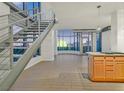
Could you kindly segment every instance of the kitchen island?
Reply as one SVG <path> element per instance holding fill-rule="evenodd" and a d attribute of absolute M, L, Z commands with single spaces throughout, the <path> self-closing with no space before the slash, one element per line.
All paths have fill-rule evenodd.
<path fill-rule="evenodd" d="M 89 79 L 93 81 L 109 81 L 113 82 L 111 81 L 116 82 L 124 82 L 124 54 L 122 53 L 109 53 L 93 52 L 89 52 L 87 53 L 88 55 L 88 71 Z"/>

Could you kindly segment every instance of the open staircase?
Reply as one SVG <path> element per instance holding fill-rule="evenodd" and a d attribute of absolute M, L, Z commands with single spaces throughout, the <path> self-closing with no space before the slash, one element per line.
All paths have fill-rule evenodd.
<path fill-rule="evenodd" d="M 51 22 L 41 22 L 40 25 L 40 31 L 38 27 L 38 22 L 37 22 L 35 23 L 26 29 L 21 31 L 15 35 L 14 34 L 13 40 L 14 38 L 13 43 L 14 43 L 13 52 L 14 55 L 13 56 L 14 60 L 13 58 L 14 62 L 18 62 L 17 61 L 25 52 L 30 46 L 38 37 L 48 26 L 50 23 Z M 40 49 L 38 49 L 36 53 L 35 52 L 34 56 L 41 54 L 39 53 L 40 51 Z"/>
<path fill-rule="evenodd" d="M 24 69 L 27 64 L 28 64 L 32 57 L 33 57 L 40 54 L 40 47 L 43 41 L 54 25 L 55 23 L 55 17 L 54 13 L 52 14 L 50 18 L 46 19 L 42 19 L 42 13 L 36 12 L 38 13 L 30 17 L 29 16 L 20 20 L 17 20 L 17 21 L 10 24 L 1 28 L 0 27 L 0 31 L 2 31 L 6 30 L 8 32 L 0 36 L 0 90 L 8 90 L 16 80 L 20 74 Z M 13 30 L 13 26 L 18 24 L 25 22 L 24 23 L 24 24 L 31 23 L 27 25 L 22 29 L 16 33 L 14 34 Z M 5 38 L 6 36 L 6 40 Z M 4 41 L 3 39 L 4 37 Z M 47 17 L 47 14 L 46 15 Z"/>

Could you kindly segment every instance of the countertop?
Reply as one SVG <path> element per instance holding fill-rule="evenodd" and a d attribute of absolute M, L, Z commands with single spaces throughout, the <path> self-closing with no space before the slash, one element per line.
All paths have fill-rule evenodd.
<path fill-rule="evenodd" d="M 124 53 L 115 53 L 113 52 L 114 53 L 107 52 L 109 53 L 99 52 L 87 52 L 88 55 L 101 56 L 124 56 Z"/>

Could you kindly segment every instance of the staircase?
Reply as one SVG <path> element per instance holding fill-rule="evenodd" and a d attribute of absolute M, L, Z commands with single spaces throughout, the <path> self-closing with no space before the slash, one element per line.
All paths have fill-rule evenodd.
<path fill-rule="evenodd" d="M 13 55 L 14 53 L 13 57 L 13 61 L 16 62 L 17 62 L 17 61 L 25 52 L 30 46 L 38 37 L 48 26 L 49 24 L 49 22 L 41 22 L 40 25 L 40 31 L 38 27 L 38 22 L 34 23 L 34 24 L 30 26 L 25 30 L 20 31 L 18 34 L 14 35 L 13 40 L 14 38 L 13 43 L 14 43 L 13 50 Z M 38 54 L 39 50 L 38 52 L 39 48 L 36 53 L 35 52 L 34 56 L 41 54 L 39 52 Z"/>
<path fill-rule="evenodd" d="M 51 29 L 54 25 L 55 21 L 55 17 L 54 12 L 48 20 L 45 19 L 44 21 L 42 18 L 42 13 L 37 12 L 37 14 L 36 14 L 31 17 L 27 17 L 20 20 L 14 21 L 16 22 L 11 23 L 8 25 L 1 28 L 0 27 L 0 31 L 2 31 L 6 30 L 7 33 L 4 34 L 0 36 L 0 90 L 8 90 L 11 86 L 16 80 L 20 74 L 24 69 L 27 64 L 28 64 L 32 57 L 39 55 L 40 53 L 39 49 L 43 41 Z M 25 24 L 30 23 L 24 27 L 24 25 L 23 25 L 24 28 L 15 34 L 14 34 L 13 30 L 13 26 L 21 23 L 21 25 L 24 21 L 24 24 Z M 2 39 L 6 37 L 6 39 L 4 40 Z M 33 19 L 36 18 L 38 19 Z M 47 14 L 46 15 L 47 17 Z"/>

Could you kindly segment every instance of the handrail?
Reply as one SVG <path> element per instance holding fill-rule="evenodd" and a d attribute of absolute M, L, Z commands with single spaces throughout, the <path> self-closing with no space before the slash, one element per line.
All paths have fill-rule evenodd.
<path fill-rule="evenodd" d="M 27 12 L 39 9 L 40 8 L 35 8 L 35 9 L 23 10 L 16 12 L 15 12 L 8 14 L 0 15 L 0 17 L 2 17 L 12 15 L 21 13 L 26 12 Z"/>
<path fill-rule="evenodd" d="M 32 15 L 34 16 L 27 17 L 23 19 L 19 20 L 8 25 L 1 28 L 0 27 L 0 31 L 11 26 L 21 22 L 27 20 L 31 18 L 39 15 L 43 13 L 38 13 L 36 14 Z M 54 19 L 54 18 L 53 17 L 53 19 Z M 51 21 L 52 21 L 52 20 L 51 19 Z"/>
<path fill-rule="evenodd" d="M 9 57 L 7 62 L 9 62 L 8 72 L 5 72 L 6 76 L 4 76 L 4 77 L 0 79 L 0 90 L 8 90 L 11 86 L 16 80 L 20 74 L 24 69 L 25 67 L 29 62 L 32 57 L 36 52 L 39 47 L 42 43 L 45 38 L 50 31 L 52 27 L 53 27 L 55 22 L 55 17 L 53 12 L 52 15 L 49 16 L 51 16 L 50 19 L 40 19 L 42 18 L 41 15 L 43 13 L 39 13 L 37 10 L 37 14 L 34 15 L 30 17 L 27 17 L 12 23 L 0 28 L 0 31 L 2 31 L 2 30 L 7 28 L 8 30 L 9 39 L 6 44 L 6 42 L 4 42 L 3 41 L 3 46 L 4 44 L 5 43 L 5 46 L 8 45 L 7 47 L 11 48 L 10 49 L 9 51 L 11 51 L 6 53 L 9 53 Z M 28 46 L 27 50 L 25 51 L 24 52 L 22 56 L 17 60 L 16 64 L 13 64 L 13 54 L 14 44 L 13 40 L 14 42 L 13 29 L 13 25 L 15 25 L 19 23 L 24 21 L 25 22 L 29 21 L 27 20 L 33 17 L 34 17 L 37 16 L 38 20 L 34 20 L 34 24 L 35 23 L 35 21 L 38 26 L 38 32 L 39 30 L 38 38 L 34 40 L 33 40 L 31 45 L 26 45 L 27 46 Z M 43 21 L 49 22 L 49 24 L 43 31 L 41 35 L 41 33 L 40 30 L 41 32 L 40 25 L 41 27 L 41 22 L 45 22 Z M 25 48 L 25 42 L 24 44 L 23 44 Z M 29 24 L 28 26 L 30 27 Z M 23 28 L 26 29 L 28 28 Z M 4 58 L 4 55 L 3 56 Z M 3 71 L 3 68 L 2 69 Z"/>
<path fill-rule="evenodd" d="M 3 14 L 5 15 L 0 15 L 0 17 L 8 16 L 10 14 Z"/>
<path fill-rule="evenodd" d="M 12 23 L 8 25 L 1 28 L 0 27 L 0 31 L 9 27 L 11 27 L 11 26 L 21 22 L 27 20 L 40 14 L 42 13 L 39 13 L 34 15 L 33 16 L 22 19 Z"/>
<path fill-rule="evenodd" d="M 25 12 L 33 11 L 38 9 L 40 8 L 32 8 L 34 9 L 25 10 L 17 11 L 19 12 L 10 13 L 10 15 L 17 14 Z"/>
<path fill-rule="evenodd" d="M 20 74 L 24 69 L 25 67 L 28 63 L 32 57 L 35 52 L 36 50 L 37 52 L 37 50 L 47 35 L 50 31 L 51 29 L 54 25 L 54 19 L 45 30 L 42 35 L 41 33 L 40 35 L 37 39 L 37 40 L 34 41 L 32 45 L 33 46 L 30 46 L 27 50 L 21 57 L 17 62 L 17 64 L 12 68 L 14 69 L 10 71 L 10 72 L 2 82 L 0 82 L 0 90 L 8 90 L 16 80 Z"/>

